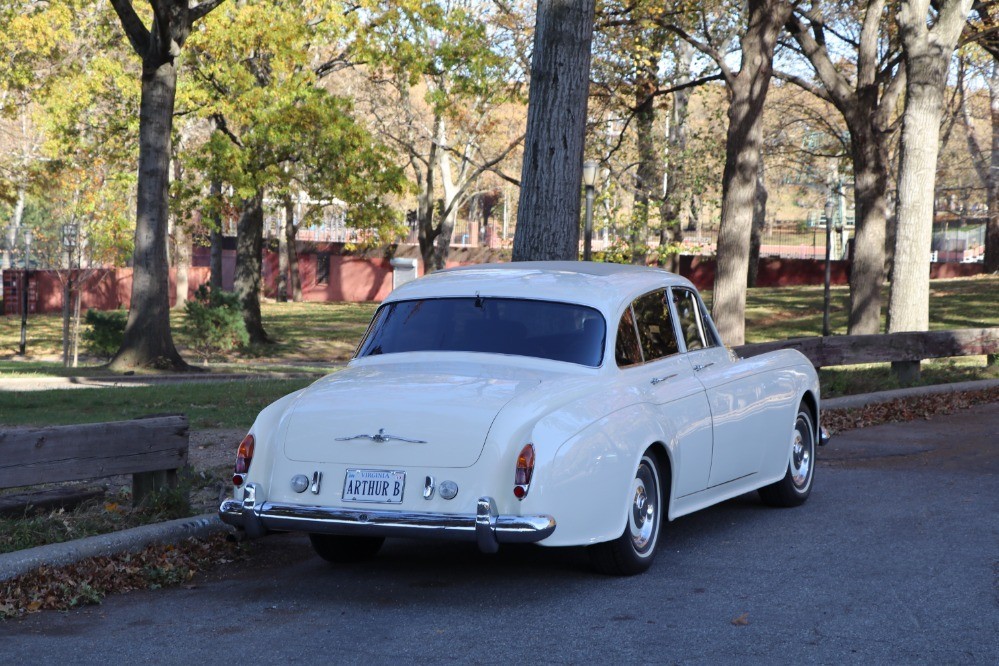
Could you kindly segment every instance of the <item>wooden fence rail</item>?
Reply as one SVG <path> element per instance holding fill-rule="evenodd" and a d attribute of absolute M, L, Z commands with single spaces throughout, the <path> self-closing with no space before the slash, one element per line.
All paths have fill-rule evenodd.
<path fill-rule="evenodd" d="M 139 502 L 151 491 L 176 484 L 176 472 L 187 463 L 189 436 L 187 418 L 181 414 L 137 419 L 129 421 L 34 428 L 21 427 L 0 430 L 0 489 L 66 481 L 73 481 L 124 474 L 133 474 L 133 502 Z"/>
<path fill-rule="evenodd" d="M 805 355 L 816 368 L 834 366 L 884 362 L 903 363 L 935 358 L 999 354 L 999 328 L 980 328 L 922 332 L 903 332 L 886 334 L 800 338 L 746 345 L 734 348 L 741 357 L 748 357 L 779 349 L 796 349 Z"/>

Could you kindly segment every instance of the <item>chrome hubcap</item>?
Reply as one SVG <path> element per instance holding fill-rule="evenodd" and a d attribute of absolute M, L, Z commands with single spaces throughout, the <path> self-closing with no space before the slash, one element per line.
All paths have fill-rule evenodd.
<path fill-rule="evenodd" d="M 629 514 L 629 531 L 635 550 L 642 555 L 655 545 L 655 535 L 658 524 L 657 505 L 658 491 L 654 474 L 644 461 L 633 482 L 632 490 L 633 498 L 632 508 Z"/>
<path fill-rule="evenodd" d="M 812 440 L 807 423 L 799 420 L 794 431 L 790 464 L 790 469 L 793 485 L 799 489 L 804 489 L 809 485 L 812 468 Z"/>

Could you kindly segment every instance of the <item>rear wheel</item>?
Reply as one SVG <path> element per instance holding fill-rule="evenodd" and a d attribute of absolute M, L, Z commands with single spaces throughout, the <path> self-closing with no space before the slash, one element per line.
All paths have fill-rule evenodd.
<path fill-rule="evenodd" d="M 784 478 L 777 482 L 759 489 L 760 498 L 768 505 L 782 507 L 791 507 L 800 505 L 807 500 L 811 492 L 815 462 L 815 431 L 811 413 L 803 403 L 799 408 L 794 428 L 791 435 L 792 439 L 787 470 Z"/>
<path fill-rule="evenodd" d="M 374 557 L 384 543 L 384 537 L 361 537 L 340 535 L 318 534 L 313 533 L 308 535 L 313 548 L 320 557 L 329 562 L 336 563 L 347 563 L 364 561 Z"/>
<path fill-rule="evenodd" d="M 655 556 L 665 506 L 663 486 L 660 479 L 659 467 L 650 450 L 643 455 L 631 485 L 626 526 L 621 536 L 611 541 L 597 544 L 589 547 L 592 562 L 597 570 L 608 575 L 628 576 L 644 572 L 650 567 Z"/>

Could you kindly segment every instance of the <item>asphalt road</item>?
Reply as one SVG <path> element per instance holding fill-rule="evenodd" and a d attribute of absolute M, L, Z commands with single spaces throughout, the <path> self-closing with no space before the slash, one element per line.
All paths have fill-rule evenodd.
<path fill-rule="evenodd" d="M 591 574 L 585 552 L 508 546 L 495 556 L 479 555 L 471 545 L 390 541 L 373 563 L 335 568 L 313 556 L 305 538 L 286 535 L 257 541 L 253 558 L 196 580 L 196 586 L 113 596 L 101 605 L 67 613 L 43 613 L 0 624 L 0 661 L 13 664 L 64 663 L 345 663 L 426 662 L 511 663 L 615 661 L 677 663 L 999 663 L 999 402 L 949 417 L 845 433 L 822 452 L 813 495 L 804 507 L 782 510 L 766 508 L 751 494 L 671 523 L 653 569 L 643 576 L 619 580 Z"/>

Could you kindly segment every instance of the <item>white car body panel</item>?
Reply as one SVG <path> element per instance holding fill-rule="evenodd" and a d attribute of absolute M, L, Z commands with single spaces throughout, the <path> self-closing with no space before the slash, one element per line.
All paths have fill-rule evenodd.
<path fill-rule="evenodd" d="M 477 498 L 491 497 L 500 516 L 551 516 L 558 527 L 538 544 L 549 546 L 586 545 L 617 538 L 625 528 L 630 484 L 642 455 L 651 447 L 669 468 L 669 520 L 782 479 L 787 468 L 797 408 L 804 402 L 818 414 L 819 388 L 814 368 L 796 351 L 773 352 L 742 361 L 721 346 L 675 354 L 622 369 L 615 363 L 615 336 L 621 315 L 637 297 L 668 285 L 694 289 L 689 281 L 661 270 L 570 262 L 471 267 L 434 274 L 409 283 L 394 291 L 385 302 L 477 296 L 575 303 L 598 310 L 607 321 L 603 362 L 600 367 L 522 356 L 468 352 L 412 351 L 354 358 L 348 367 L 274 403 L 260 414 L 250 431 L 256 439 L 256 451 L 246 481 L 255 483 L 256 501 L 436 514 L 475 514 Z M 406 487 L 401 504 L 344 502 L 341 498 L 346 470 L 360 468 L 406 472 Z M 529 492 L 522 501 L 512 494 L 516 457 L 527 442 L 535 446 L 536 460 Z M 454 499 L 422 495 L 426 478 L 456 482 L 459 490 Z M 289 480 L 296 475 L 317 478 L 323 479 L 318 493 L 293 491 Z M 379 432 L 387 441 L 372 441 Z"/>

